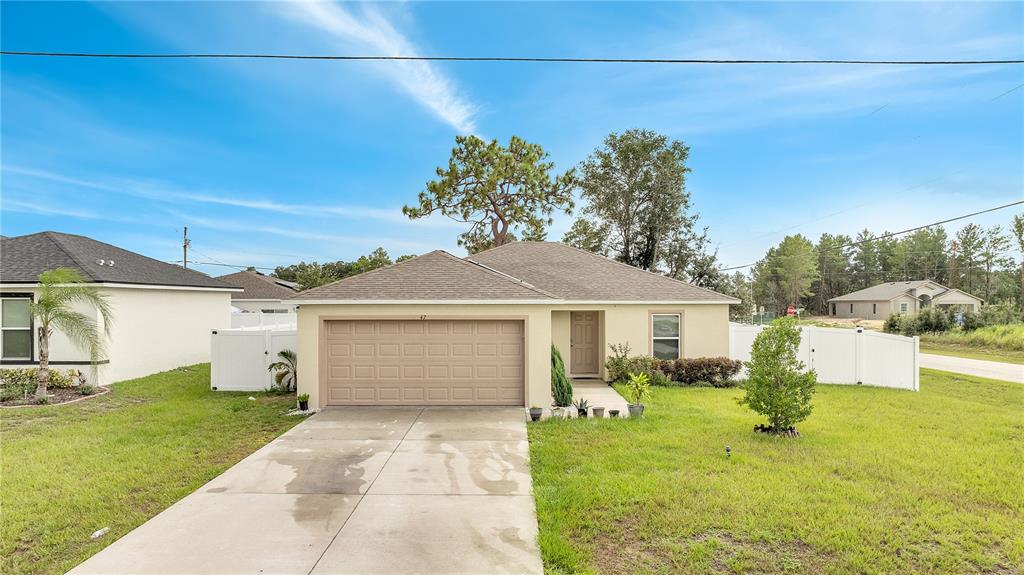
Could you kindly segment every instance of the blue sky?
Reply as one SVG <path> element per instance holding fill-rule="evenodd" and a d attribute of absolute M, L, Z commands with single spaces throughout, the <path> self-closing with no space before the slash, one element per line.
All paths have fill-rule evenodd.
<path fill-rule="evenodd" d="M 725 265 L 749 264 L 787 233 L 818 234 L 900 229 L 1024 198 L 1024 87 L 1005 93 L 1024 83 L 1024 66 L 901 67 L 857 66 L 713 66 L 493 63 L 85 60 L 2 58 L 0 229 L 6 236 L 51 229 L 86 235 L 165 260 L 180 258 L 180 229 L 188 225 L 195 259 L 268 267 L 304 260 L 351 259 L 381 245 L 394 256 L 440 248 L 461 254 L 454 241 L 462 227 L 439 218 L 410 222 L 400 212 L 447 159 L 456 134 L 470 133 L 505 141 L 513 133 L 544 146 L 560 171 L 580 162 L 609 132 L 638 127 L 659 131 L 691 145 L 689 189 Z M 688 58 L 993 59 L 1024 57 L 1024 3 L 753 3 L 600 4 L 480 3 L 309 4 L 220 2 L 2 3 L 2 43 L 4 50 L 172 52 L 230 52 Z M 1009 222 L 1013 210 L 975 219 L 983 225 Z M 561 217 L 548 237 L 560 238 L 572 219 Z M 211 274 L 229 273 L 231 269 L 199 266 Z"/>

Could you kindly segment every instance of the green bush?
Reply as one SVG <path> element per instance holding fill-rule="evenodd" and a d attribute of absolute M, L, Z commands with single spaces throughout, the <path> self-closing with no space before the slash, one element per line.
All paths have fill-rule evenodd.
<path fill-rule="evenodd" d="M 654 386 L 669 386 L 673 383 L 671 378 L 662 371 L 658 370 L 654 370 L 652 374 L 649 374 L 650 384 Z"/>
<path fill-rule="evenodd" d="M 746 394 L 739 399 L 739 403 L 768 418 L 770 431 L 780 433 L 788 431 L 797 423 L 807 418 L 812 413 L 812 399 L 815 392 L 816 376 L 814 370 L 804 372 L 804 365 L 796 356 L 802 338 L 795 318 L 779 318 L 756 336 L 751 349 L 751 360 L 745 364 L 748 371 L 748 379 L 743 385 Z"/>
<path fill-rule="evenodd" d="M 551 389 L 555 407 L 567 407 L 571 405 L 572 401 L 572 386 L 566 375 L 565 370 L 564 362 L 557 348 L 552 343 L 551 350 L 551 361 L 552 365 L 551 374 Z"/>
<path fill-rule="evenodd" d="M 670 376 L 672 381 L 680 385 L 695 386 L 732 387 L 737 383 L 732 379 L 742 368 L 742 362 L 725 357 L 702 357 L 698 358 L 683 358 L 676 360 L 664 360 L 659 368 Z"/>
<path fill-rule="evenodd" d="M 18 368 L 0 369 L 0 386 L 29 386 L 34 391 L 38 382 L 38 368 Z M 78 370 L 74 369 L 62 370 L 50 369 L 48 386 L 52 388 L 70 389 L 79 386 Z"/>
<path fill-rule="evenodd" d="M 645 373 L 631 373 L 624 389 L 624 394 L 629 404 L 634 405 L 642 404 L 644 400 L 650 396 L 650 389 L 649 376 Z"/>
<path fill-rule="evenodd" d="M 90 396 L 95 394 L 98 390 L 92 385 L 86 384 L 79 387 L 79 393 L 84 396 Z"/>
<path fill-rule="evenodd" d="M 612 382 L 625 381 L 628 377 L 628 371 L 626 363 L 629 357 L 631 349 L 627 342 L 622 344 L 609 344 L 611 355 L 606 359 L 605 366 L 607 379 Z"/>

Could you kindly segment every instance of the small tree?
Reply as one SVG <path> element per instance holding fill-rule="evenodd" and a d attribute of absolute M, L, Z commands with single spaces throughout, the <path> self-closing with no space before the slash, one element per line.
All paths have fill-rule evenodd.
<path fill-rule="evenodd" d="M 297 380 L 297 353 L 291 350 L 282 350 L 277 353 L 280 360 L 271 363 L 268 367 L 268 371 L 274 372 L 274 380 L 278 390 L 284 392 L 288 392 L 295 388 Z"/>
<path fill-rule="evenodd" d="M 801 338 L 796 318 L 779 318 L 755 337 L 751 352 L 751 360 L 745 363 L 748 371 L 748 379 L 744 386 L 746 393 L 738 402 L 767 417 L 769 422 L 769 431 L 775 433 L 789 433 L 795 424 L 807 418 L 812 412 L 811 402 L 815 391 L 816 375 L 813 370 L 804 372 L 804 364 L 796 357 Z"/>
<path fill-rule="evenodd" d="M 95 287 L 85 284 L 85 280 L 77 270 L 69 268 L 59 268 L 39 274 L 39 288 L 37 300 L 31 304 L 31 312 L 38 326 L 37 331 L 39 364 L 36 397 L 41 400 L 46 399 L 50 373 L 49 366 L 49 341 L 54 329 L 61 331 L 72 343 L 86 350 L 94 364 L 105 351 L 104 339 L 109 332 L 112 321 L 112 313 L 108 298 Z M 80 303 L 92 306 L 99 312 L 103 323 L 102 333 L 94 319 L 73 308 Z"/>
<path fill-rule="evenodd" d="M 564 362 L 557 348 L 552 343 L 551 350 L 551 361 L 552 365 L 551 378 L 551 388 L 555 407 L 569 407 L 572 403 L 572 386 L 566 375 L 565 370 Z"/>

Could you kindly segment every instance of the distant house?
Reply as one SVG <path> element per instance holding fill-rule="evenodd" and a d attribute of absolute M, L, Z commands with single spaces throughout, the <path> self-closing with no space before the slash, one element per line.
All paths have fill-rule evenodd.
<path fill-rule="evenodd" d="M 293 302 L 283 301 L 295 294 L 298 290 L 296 283 L 283 280 L 253 271 L 243 271 L 216 278 L 227 284 L 242 288 L 244 291 L 232 293 L 231 300 L 233 311 L 241 313 L 253 312 L 274 313 L 281 313 L 294 312 L 297 304 Z"/>
<path fill-rule="evenodd" d="M 100 359 L 95 383 L 104 385 L 185 365 L 210 361 L 210 331 L 230 324 L 231 294 L 239 289 L 197 271 L 170 264 L 82 236 L 49 231 L 0 239 L 0 304 L 2 308 L 2 329 L 0 333 L 0 368 L 33 367 L 38 365 L 38 342 L 28 304 L 36 298 L 39 273 L 62 267 L 75 269 L 109 298 L 113 313 L 106 355 Z M 80 369 L 91 377 L 90 361 L 85 351 L 75 346 L 61 333 L 55 331 L 50 342 L 50 366 L 56 369 Z M 95 309 L 83 307 L 80 311 L 101 322 Z"/>
<path fill-rule="evenodd" d="M 893 313 L 912 314 L 930 306 L 937 306 L 941 308 L 956 307 L 977 311 L 984 300 L 960 290 L 946 287 L 930 280 L 908 281 L 883 283 L 838 297 L 829 300 L 831 316 L 846 318 L 884 319 Z"/>

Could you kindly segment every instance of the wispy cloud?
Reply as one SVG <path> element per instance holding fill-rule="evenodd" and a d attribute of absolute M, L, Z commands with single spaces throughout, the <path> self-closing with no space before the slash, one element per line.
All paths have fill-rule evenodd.
<path fill-rule="evenodd" d="M 323 2 L 286 3 L 281 10 L 286 17 L 320 30 L 330 35 L 334 43 L 344 48 L 359 48 L 371 51 L 374 55 L 395 56 L 417 56 L 421 54 L 416 45 L 395 28 L 392 24 L 377 8 L 370 5 L 363 5 L 359 17 L 341 5 Z M 459 94 L 452 82 L 433 63 L 422 61 L 388 62 L 379 69 L 410 96 L 417 100 L 438 117 L 462 133 L 474 133 L 476 129 L 473 117 L 477 108 Z"/>
<path fill-rule="evenodd" d="M 40 215 L 61 216 L 84 219 L 111 220 L 116 220 L 119 218 L 113 218 L 89 211 L 70 208 L 62 208 L 44 205 L 33 202 L 18 200 L 10 197 L 5 190 L 5 196 L 0 206 L 5 211 L 27 213 Z"/>
<path fill-rule="evenodd" d="M 287 215 L 310 216 L 332 216 L 354 219 L 370 219 L 392 223 L 436 227 L 453 227 L 453 223 L 438 219 L 419 220 L 413 222 L 403 215 L 400 208 L 382 208 L 342 204 L 317 204 L 287 203 L 266 199 L 250 199 L 220 193 L 187 191 L 165 182 L 120 178 L 105 179 L 101 180 L 68 175 L 47 170 L 15 165 L 2 165 L 2 172 L 74 186 L 127 195 L 134 197 L 166 203 L 190 202 L 235 207 Z"/>

